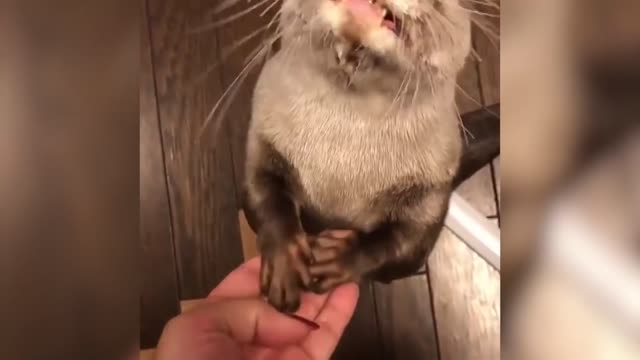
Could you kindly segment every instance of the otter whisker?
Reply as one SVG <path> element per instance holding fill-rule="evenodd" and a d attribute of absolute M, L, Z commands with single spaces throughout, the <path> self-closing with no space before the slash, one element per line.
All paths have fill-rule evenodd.
<path fill-rule="evenodd" d="M 499 41 L 499 35 L 496 31 L 498 30 L 491 27 L 493 27 L 493 26 L 487 22 L 481 21 L 472 17 L 471 21 L 472 21 L 474 25 L 482 31 L 487 37 L 493 40 Z"/>
<path fill-rule="evenodd" d="M 277 32 L 268 37 L 265 37 L 263 41 L 244 59 L 243 65 L 247 65 L 251 60 L 256 53 L 260 51 L 264 48 L 271 48 L 280 36 L 280 32 Z"/>
<path fill-rule="evenodd" d="M 478 100 L 474 98 L 470 95 L 456 82 L 456 86 L 459 91 L 467 98 L 471 100 L 473 102 L 480 107 L 484 107 L 484 105 Z"/>
<path fill-rule="evenodd" d="M 411 107 L 415 106 L 416 100 L 417 100 L 417 96 L 419 92 L 420 84 L 420 80 L 421 76 L 420 75 L 416 76 L 414 74 L 416 81 L 416 82 L 414 86 L 414 91 L 413 98 L 411 103 Z M 414 72 L 415 74 L 415 71 Z"/>
<path fill-rule="evenodd" d="M 500 10 L 500 4 L 495 0 L 488 0 L 484 1 L 478 0 L 465 0 L 465 2 L 467 2 L 479 5 L 484 6 L 498 10 Z"/>
<path fill-rule="evenodd" d="M 267 24 L 257 29 L 249 34 L 238 40 L 231 45 L 227 47 L 222 50 L 222 55 L 223 61 L 236 50 L 249 41 L 254 38 L 258 35 L 268 30 L 271 25 Z"/>
<path fill-rule="evenodd" d="M 402 99 L 401 99 L 403 104 L 406 105 L 404 102 L 405 101 L 407 96 L 409 93 L 409 88 L 412 81 L 413 75 L 415 71 L 416 70 L 411 70 L 408 80 L 406 84 L 402 95 Z"/>
<path fill-rule="evenodd" d="M 474 10 L 463 7 L 458 5 L 459 8 L 469 13 L 482 16 L 483 17 L 496 18 L 500 18 L 500 16 L 499 14 L 495 14 L 484 12 L 478 10 Z"/>
<path fill-rule="evenodd" d="M 400 38 L 403 39 L 405 38 L 406 34 L 406 26 L 401 26 L 400 33 Z M 402 13 L 401 14 L 401 22 L 402 24 L 406 24 L 406 14 Z"/>
<path fill-rule="evenodd" d="M 431 95 L 434 96 L 435 96 L 435 91 L 434 78 L 432 74 L 431 67 L 429 67 L 426 72 L 429 78 L 429 82 L 431 90 Z"/>
<path fill-rule="evenodd" d="M 274 7 L 279 4 L 279 0 L 274 0 L 273 3 L 268 6 L 267 7 L 260 15 L 262 17 L 264 16 Z M 281 8 L 278 12 L 279 13 L 281 12 Z"/>
<path fill-rule="evenodd" d="M 245 44 L 260 34 L 265 32 L 273 25 L 273 21 L 257 29 L 251 33 L 245 36 L 231 45 L 223 49 L 219 58 L 219 59 L 212 64 L 208 66 L 203 73 L 194 80 L 194 83 L 198 83 L 202 81 L 207 78 L 210 73 L 228 59 L 234 52 L 240 48 Z M 257 46 L 257 51 L 264 43 L 265 39 Z"/>
<path fill-rule="evenodd" d="M 361 61 L 359 61 L 356 66 L 352 74 L 349 78 L 347 82 L 347 86 L 351 86 L 361 66 Z"/>
<path fill-rule="evenodd" d="M 223 93 L 214 106 L 200 128 L 198 137 L 201 137 L 204 132 L 214 118 L 221 105 L 223 105 L 222 111 L 218 115 L 217 119 L 214 123 L 214 138 L 218 134 L 223 122 L 221 119 L 246 78 L 255 65 L 258 64 L 259 59 L 267 56 L 270 51 L 270 47 L 265 44 L 259 50 L 245 66 Z M 232 96 L 228 97 L 231 92 Z"/>
<path fill-rule="evenodd" d="M 222 0 L 222 3 L 221 3 L 213 9 L 214 10 L 209 11 L 207 15 L 216 14 L 220 13 L 235 5 L 241 1 L 242 0 Z"/>
<path fill-rule="evenodd" d="M 394 98 L 385 115 L 385 117 L 388 117 L 391 112 L 392 112 L 395 105 L 399 98 L 408 76 L 410 71 L 406 70 L 403 77 L 402 81 Z"/>
<path fill-rule="evenodd" d="M 275 0 L 262 0 L 257 3 L 239 12 L 209 24 L 204 25 L 196 28 L 189 31 L 191 33 L 199 33 L 210 30 L 215 29 L 232 22 L 252 12 L 271 1 Z"/>
<path fill-rule="evenodd" d="M 471 137 L 471 139 L 475 139 L 475 137 L 473 133 L 471 133 L 469 129 L 467 129 L 462 120 L 462 117 L 458 106 L 454 101 L 454 108 L 456 112 L 460 128 L 463 130 L 463 137 L 466 145 L 470 144 L 469 137 Z"/>
<path fill-rule="evenodd" d="M 470 49 L 470 53 L 474 59 L 474 60 L 478 62 L 482 62 L 483 60 L 482 58 L 475 49 L 476 48 L 472 47 Z"/>
<path fill-rule="evenodd" d="M 429 29 L 430 35 L 430 36 L 434 41 L 434 47 L 438 50 L 441 46 L 440 39 L 432 24 L 431 25 L 431 21 L 427 20 L 426 22 Z M 448 34 L 451 34 L 447 31 L 444 31 Z M 442 27 L 446 28 L 446 25 Z M 450 35 L 452 39 L 454 38 Z"/>
<path fill-rule="evenodd" d="M 431 13 L 434 15 L 434 19 L 436 20 L 442 25 L 443 31 L 449 38 L 452 44 L 456 42 L 455 41 L 452 29 L 455 29 L 456 25 L 451 22 L 448 18 L 439 12 L 435 11 Z M 433 33 L 433 28 L 430 27 L 430 29 Z"/>

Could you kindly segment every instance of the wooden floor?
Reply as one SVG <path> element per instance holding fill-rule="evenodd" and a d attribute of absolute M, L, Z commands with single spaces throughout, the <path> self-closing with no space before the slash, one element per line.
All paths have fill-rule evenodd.
<path fill-rule="evenodd" d="M 141 237 L 143 252 L 143 295 L 141 301 L 141 345 L 143 349 L 154 348 L 165 321 L 180 312 L 181 300 L 202 298 L 229 272 L 255 252 L 255 244 L 239 216 L 239 190 L 243 175 L 244 145 L 249 116 L 249 102 L 255 74 L 250 75 L 228 112 L 228 120 L 216 139 L 204 137 L 198 142 L 197 136 L 204 119 L 222 93 L 242 69 L 243 60 L 251 51 L 257 40 L 248 42 L 226 59 L 221 59 L 224 50 L 268 20 L 259 16 L 260 10 L 224 27 L 198 33 L 191 31 L 214 19 L 210 11 L 216 2 L 202 0 L 148 0 L 142 3 L 144 18 L 141 43 L 140 122 Z M 385 285 L 364 283 L 356 313 L 334 355 L 334 359 L 351 359 L 360 354 L 368 359 L 420 359 L 483 360 L 499 359 L 500 288 L 499 274 L 446 229 L 423 270 L 413 276 Z M 479 59 L 471 58 L 460 80 L 458 103 L 462 114 L 499 102 L 499 55 L 492 41 L 477 30 L 474 34 L 474 44 Z M 499 163 L 497 158 L 494 163 L 481 171 L 461 187 L 461 193 L 487 216 L 497 220 L 499 196 L 497 178 Z"/>

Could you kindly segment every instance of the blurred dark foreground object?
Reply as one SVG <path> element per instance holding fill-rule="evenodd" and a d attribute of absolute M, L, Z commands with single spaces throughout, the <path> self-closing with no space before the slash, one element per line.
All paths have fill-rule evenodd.
<path fill-rule="evenodd" d="M 502 234 L 503 270 L 501 274 L 503 359 L 639 359 L 638 343 L 638 322 L 638 315 L 628 316 L 605 300 L 608 294 L 600 288 L 583 285 L 597 279 L 584 268 L 557 265 L 588 260 L 585 249 L 600 249 L 593 258 L 608 259 L 610 268 L 592 261 L 590 269 L 603 269 L 609 284 L 620 284 L 622 278 L 640 280 L 617 270 L 625 262 L 637 271 L 640 261 L 633 249 L 638 249 L 637 221 L 628 221 L 640 204 L 637 169 L 640 158 L 637 149 L 640 120 L 640 25 L 637 18 L 640 2 L 631 0 L 542 1 L 528 2 L 516 0 L 503 8 L 503 20 L 518 19 L 502 29 L 506 39 L 502 44 L 503 91 L 502 106 L 503 141 L 502 170 Z M 556 222 L 564 217 L 577 219 L 572 228 L 565 224 L 555 227 L 556 236 L 549 236 L 545 223 Z M 622 287 L 621 302 L 637 298 L 636 286 Z M 561 199 L 571 210 L 556 207 Z M 558 256 L 558 249 L 562 249 L 572 256 Z"/>
<path fill-rule="evenodd" d="M 3 359 L 121 359 L 137 353 L 139 291 L 138 276 L 138 77 L 139 54 L 138 2 L 120 1 L 0 1 L 0 109 L 0 252 L 0 309 L 2 321 L 0 327 L 0 353 Z"/>

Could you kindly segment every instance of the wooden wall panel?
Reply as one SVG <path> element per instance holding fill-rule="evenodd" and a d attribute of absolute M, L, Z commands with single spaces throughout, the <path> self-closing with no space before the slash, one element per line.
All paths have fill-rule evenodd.
<path fill-rule="evenodd" d="M 446 229 L 436 245 L 436 249 L 429 260 L 429 274 L 432 284 L 436 324 L 442 360 L 496 360 L 500 358 L 500 277 L 498 272 L 490 266 L 447 229 Z"/>
<path fill-rule="evenodd" d="M 218 56 L 216 32 L 204 34 L 192 34 L 193 30 L 202 23 L 202 13 L 211 7 L 211 3 L 203 0 L 149 0 L 149 16 L 162 136 L 165 146 L 165 155 L 172 211 L 174 235 L 181 298 L 195 298 L 204 296 L 227 274 L 242 262 L 243 258 L 237 218 L 237 202 L 228 134 L 221 134 L 216 138 L 207 135 L 199 137 L 204 121 L 222 92 L 218 69 L 203 77 L 206 71 Z"/>
<path fill-rule="evenodd" d="M 460 115 L 480 109 L 482 106 L 482 101 L 478 71 L 478 65 L 476 57 L 472 54 L 467 59 L 465 66 L 461 73 L 458 76 L 456 96 L 456 101 Z"/>
<path fill-rule="evenodd" d="M 481 5 L 478 10 L 484 12 L 488 15 L 478 19 L 478 24 L 474 30 L 474 44 L 480 60 L 478 70 L 480 79 L 483 102 L 487 106 L 495 104 L 500 102 L 500 41 L 499 37 L 500 29 L 500 10 L 491 6 Z M 487 0 L 488 2 L 499 5 L 500 0 Z"/>
<path fill-rule="evenodd" d="M 256 9 L 218 29 L 221 76 L 221 82 L 225 89 L 229 88 L 236 82 L 238 90 L 231 90 L 229 99 L 233 99 L 224 116 L 225 124 L 228 130 L 234 168 L 234 176 L 239 205 L 242 205 L 242 198 L 244 175 L 244 166 L 246 154 L 246 139 L 251 113 L 251 101 L 254 87 L 262 65 L 262 61 L 254 61 L 255 66 L 246 66 L 253 58 L 254 51 L 262 45 L 267 33 L 272 34 L 278 24 L 273 24 L 269 29 L 265 28 L 279 9 L 279 5 L 271 7 L 272 2 L 268 2 Z M 216 16 L 215 19 L 224 19 L 257 4 L 253 2 L 239 2 L 239 4 Z M 270 11 L 262 16 L 264 10 Z M 242 78 L 246 72 L 246 79 Z"/>
<path fill-rule="evenodd" d="M 373 284 L 364 281 L 360 286 L 360 297 L 354 315 L 338 345 L 332 359 L 337 360 L 365 359 L 380 360 L 385 359 L 383 351 L 383 345 L 376 315 L 376 311 L 373 288 Z"/>
<path fill-rule="evenodd" d="M 421 359 L 438 359 L 438 346 L 431 304 L 430 291 L 427 276 L 423 274 L 397 280 L 387 285 L 379 283 L 374 284 L 375 297 L 378 320 L 384 351 L 384 359 L 416 360 Z"/>
<path fill-rule="evenodd" d="M 179 312 L 175 262 L 171 232 L 170 212 L 158 119 L 148 28 L 146 20 L 146 12 L 143 11 L 141 35 L 140 96 L 140 236 L 142 255 L 142 272 L 141 323 L 140 342 L 142 348 L 154 347 L 166 322 Z"/>
<path fill-rule="evenodd" d="M 445 229 L 428 261 L 428 274 L 431 281 L 434 310 L 440 347 L 441 360 L 492 360 L 500 358 L 500 274 L 477 255 L 449 230 Z M 474 33 L 474 45 L 479 58 L 478 75 L 482 105 L 486 107 L 499 103 L 500 90 L 499 83 L 499 42 L 490 40 L 476 27 Z M 459 193 L 486 216 L 494 216 L 497 210 L 491 167 L 489 165 L 477 173 L 459 188 Z M 500 23 L 498 18 L 489 18 L 493 23 Z M 483 7 L 481 11 L 490 11 Z"/>

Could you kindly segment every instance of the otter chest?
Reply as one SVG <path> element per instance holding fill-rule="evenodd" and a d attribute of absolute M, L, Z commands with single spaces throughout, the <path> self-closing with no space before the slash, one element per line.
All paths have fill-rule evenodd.
<path fill-rule="evenodd" d="M 440 147 L 435 133 L 429 133 L 419 128 L 402 128 L 402 121 L 396 121 L 396 127 L 383 126 L 359 115 L 333 108 L 325 108 L 318 111 L 302 111 L 298 109 L 293 118 L 285 127 L 281 127 L 275 144 L 296 169 L 309 205 L 321 211 L 347 220 L 356 222 L 368 209 L 375 198 L 398 183 L 411 179 L 428 182 L 430 177 L 439 176 L 438 172 L 442 170 L 444 164 L 438 164 L 438 152 L 433 150 Z"/>

